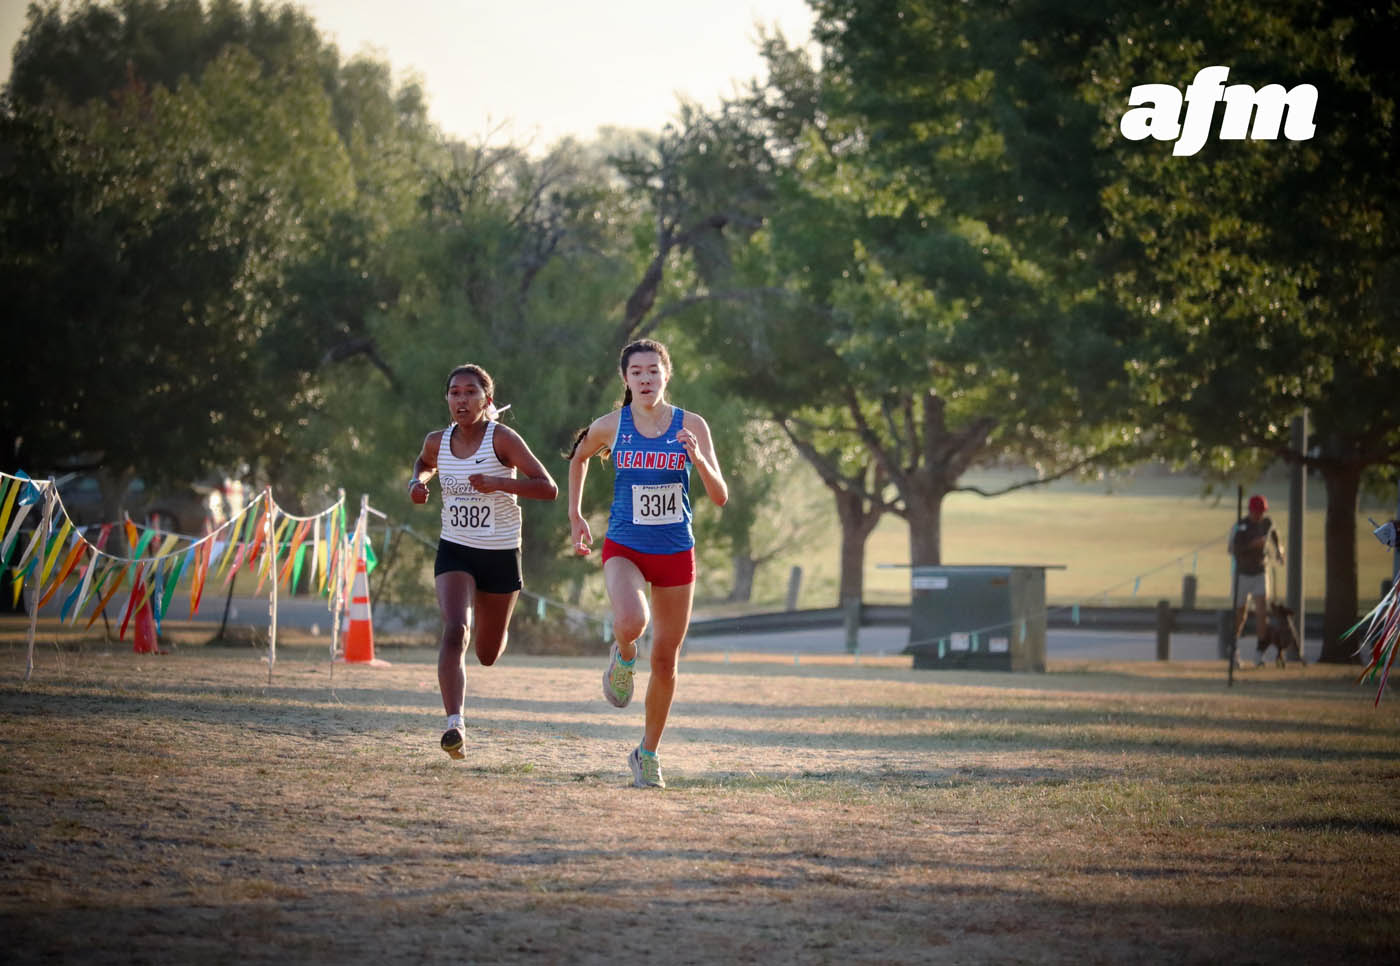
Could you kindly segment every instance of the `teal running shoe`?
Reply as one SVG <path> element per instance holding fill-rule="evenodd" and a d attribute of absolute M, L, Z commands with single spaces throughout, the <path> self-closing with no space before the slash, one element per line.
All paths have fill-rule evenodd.
<path fill-rule="evenodd" d="M 653 754 L 643 755 L 639 744 L 630 754 L 628 760 L 634 779 L 633 786 L 662 788 L 666 787 L 657 756 Z"/>
<path fill-rule="evenodd" d="M 605 699 L 615 707 L 625 707 L 631 700 L 633 693 L 633 680 L 636 657 L 630 662 L 622 661 L 617 643 L 615 641 L 611 647 L 609 664 L 602 678 L 603 692 Z"/>

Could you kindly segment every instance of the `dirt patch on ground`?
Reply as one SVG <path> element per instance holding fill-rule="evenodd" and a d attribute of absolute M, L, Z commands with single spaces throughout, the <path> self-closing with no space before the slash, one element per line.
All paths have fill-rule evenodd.
<path fill-rule="evenodd" d="M 599 658 L 516 657 L 468 672 L 468 760 L 454 763 L 435 747 L 442 720 L 431 651 L 382 649 L 390 667 L 333 666 L 319 649 L 284 648 L 271 672 L 258 648 L 181 647 L 173 655 L 135 655 L 122 648 L 43 649 L 27 686 L 22 647 L 0 644 L 0 914 L 8 962 L 631 962 L 1032 963 L 1393 961 L 1400 948 L 1393 912 L 1400 897 L 1400 716 L 1335 668 L 1246 673 L 1228 692 L 1217 666 L 1098 665 L 1034 676 L 910 671 L 907 660 L 687 658 L 663 751 L 667 791 L 632 789 L 624 758 L 641 733 L 641 700 L 619 711 L 601 701 Z"/>

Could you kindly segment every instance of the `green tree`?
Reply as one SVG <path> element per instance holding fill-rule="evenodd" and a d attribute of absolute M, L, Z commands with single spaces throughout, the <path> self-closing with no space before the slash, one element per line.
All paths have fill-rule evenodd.
<path fill-rule="evenodd" d="M 470 361 L 483 365 L 496 381 L 499 402 L 513 407 L 502 418 L 522 434 L 562 486 L 567 468 L 563 455 L 577 430 L 619 395 L 611 366 L 616 357 L 611 321 L 634 279 L 626 201 L 600 150 L 567 141 L 538 159 L 513 146 L 454 145 L 451 163 L 432 174 L 420 202 L 420 217 L 389 238 L 390 275 L 403 281 L 391 305 L 370 313 L 368 331 L 386 366 L 382 368 L 363 355 L 349 360 L 328 382 L 326 411 L 312 420 L 313 431 L 334 451 L 335 479 L 416 528 L 434 529 L 429 508 L 409 508 L 403 483 L 425 433 L 444 424 L 443 383 L 452 366 Z M 545 590 L 570 582 L 581 592 L 584 566 L 567 556 L 567 516 L 563 499 L 551 504 L 529 504 L 524 514 L 524 564 L 534 587 Z M 601 488 L 593 487 L 590 496 L 601 501 Z"/>
<path fill-rule="evenodd" d="M 269 202 L 246 178 L 239 158 L 224 149 L 197 109 L 164 91 L 132 87 L 110 106 L 93 104 L 66 119 L 26 106 L 3 116 L 8 151 L 0 191 L 0 284 L 12 323 L 5 342 L 12 364 L 0 410 L 8 458 L 42 473 L 64 465 L 105 466 L 118 477 L 136 473 L 155 481 L 190 479 L 235 456 L 259 431 L 246 403 L 251 353 L 267 315 L 262 293 L 273 269 L 266 254 L 277 246 L 268 231 Z"/>
<path fill-rule="evenodd" d="M 771 408 L 797 429 L 822 476 L 847 507 L 848 547 L 886 506 L 908 519 L 913 563 L 939 563 L 942 500 L 974 464 L 1012 460 L 1034 466 L 1038 482 L 1127 454 L 1136 443 L 1114 423 L 1115 404 L 1124 394 L 1116 314 L 1097 293 L 1084 250 L 1093 240 L 1090 219 L 1065 215 L 1090 195 L 1073 175 L 1028 205 L 1006 200 L 1016 167 L 1039 164 L 1040 140 L 1018 124 L 1013 107 L 1023 96 L 1047 97 L 1044 80 L 1013 57 L 997 62 L 995 53 L 1031 27 L 995 11 L 976 21 L 974 10 L 888 4 L 817 4 L 823 64 L 819 70 L 775 36 L 766 40 L 770 81 L 749 102 L 764 120 L 783 193 L 759 236 L 754 277 L 785 290 L 725 341 L 770 377 L 757 389 Z M 1086 137 L 1082 108 L 1064 122 L 1073 137 Z M 997 67 L 966 74 L 971 61 L 987 61 L 990 50 Z M 973 38 L 989 45 L 975 54 L 959 53 Z M 980 133 L 963 132 L 963 121 L 975 117 Z M 835 470 L 859 452 L 850 470 Z"/>
<path fill-rule="evenodd" d="M 202 159 L 218 177 L 187 175 L 217 203 L 239 206 L 243 262 L 222 264 L 223 274 L 186 272 L 171 281 L 164 275 L 205 249 L 221 250 L 201 237 L 197 210 L 182 212 L 185 197 L 153 177 L 146 188 L 149 208 L 186 231 L 154 235 L 140 272 L 178 308 L 162 315 L 130 302 L 85 265 L 31 251 L 16 256 L 46 260 L 46 285 L 86 301 L 60 318 L 37 304 L 20 318 L 82 329 L 82 319 L 102 318 L 111 342 L 162 346 L 184 379 L 199 385 L 233 384 L 225 409 L 166 405 L 120 448 L 89 449 L 89 454 L 123 454 L 137 473 L 159 478 L 189 474 L 189 459 L 172 462 L 161 438 L 187 445 L 204 433 L 200 467 L 249 465 L 259 479 L 275 479 L 289 503 L 326 462 L 326 450 L 307 428 L 325 398 L 322 382 L 330 366 L 356 356 L 383 362 L 369 333 L 368 316 L 393 302 L 399 283 L 386 272 L 386 239 L 416 217 L 429 172 L 446 157 L 415 85 L 394 90 L 386 68 L 366 60 L 342 66 L 334 47 L 322 43 L 308 17 L 292 8 L 133 0 L 115 5 L 34 5 L 6 94 L 10 118 L 84 142 L 84 166 L 66 168 L 67 181 L 47 190 L 74 200 L 57 210 L 76 220 L 53 227 L 71 245 L 97 229 L 82 221 L 85 204 L 101 207 L 107 236 L 90 238 L 120 258 L 145 230 L 140 214 L 129 211 L 125 157 L 140 157 L 157 169 L 171 158 Z M 64 420 L 27 426 L 6 422 L 6 438 L 48 448 L 52 460 L 89 435 L 112 441 L 86 407 L 62 409 Z M 24 347 L 39 372 L 75 355 L 52 337 Z M 170 338 L 180 313 L 215 316 L 208 339 Z M 141 364 L 121 372 L 128 394 L 148 396 L 153 368 Z M 15 220 L 49 217 L 42 209 L 15 204 L 8 212 Z M 43 229 L 15 223 L 16 235 L 38 243 Z M 30 155 L 34 178 L 59 172 Z"/>
<path fill-rule="evenodd" d="M 641 199 L 650 232 L 638 231 L 637 250 L 643 263 L 616 330 L 617 344 L 652 335 L 673 344 L 673 355 L 705 360 L 697 365 L 677 361 L 677 384 L 690 393 L 686 404 L 707 414 L 733 496 L 711 525 L 699 510 L 696 527 L 710 531 L 728 553 L 732 573 L 727 600 L 751 600 L 759 568 L 791 547 L 807 526 L 782 505 L 776 489 L 787 446 L 755 422 L 769 417 L 768 410 L 756 407 L 736 374 L 728 375 L 712 367 L 714 327 L 702 322 L 707 315 L 729 313 L 731 324 L 740 327 L 764 292 L 745 289 L 733 263 L 735 252 L 755 234 L 774 198 L 775 185 L 765 141 L 750 112 L 734 104 L 712 112 L 684 103 L 676 122 L 614 160 L 633 197 Z"/>
<path fill-rule="evenodd" d="M 1306 408 L 1313 432 L 1303 464 L 1321 475 L 1327 491 L 1324 661 L 1351 661 L 1353 645 L 1339 639 L 1358 611 L 1355 531 L 1359 489 L 1400 468 L 1400 319 L 1395 298 L 1400 267 L 1400 186 L 1396 112 L 1400 89 L 1391 54 L 1400 38 L 1400 14 L 1393 8 L 1294 1 L 1267 5 L 1188 3 L 1138 5 L 1114 18 L 1115 41 L 1102 43 L 1091 59 L 1085 98 L 1100 110 L 1099 153 L 1109 162 L 1102 190 L 1115 257 L 1110 278 L 1116 297 L 1141 326 L 1132 369 L 1140 398 L 1171 441 L 1195 459 L 1227 475 L 1249 460 L 1298 460 L 1289 443 L 1290 418 Z M 1317 86 L 1316 135 L 1309 140 L 1211 140 L 1193 157 L 1173 157 L 1171 143 L 1126 141 L 1116 131 L 1131 86 L 1150 82 L 1185 87 L 1202 66 L 1228 65 L 1230 84 Z"/>
<path fill-rule="evenodd" d="M 322 42 L 311 19 L 296 6 L 216 0 L 206 6 L 198 0 L 119 0 L 113 2 L 44 0 L 28 4 L 25 31 L 16 49 L 7 90 L 14 102 L 28 104 L 64 102 L 72 105 L 113 98 L 134 80 L 150 88 L 176 89 L 182 80 L 199 80 L 207 66 L 231 47 L 243 48 L 257 57 L 260 72 L 271 75 L 307 68 L 317 73 L 328 91 L 336 87 L 340 61 L 334 47 Z"/>

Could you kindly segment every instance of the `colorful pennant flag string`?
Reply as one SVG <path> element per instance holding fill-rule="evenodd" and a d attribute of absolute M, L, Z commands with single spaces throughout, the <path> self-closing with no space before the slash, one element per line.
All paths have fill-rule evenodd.
<path fill-rule="evenodd" d="M 0 572 L 9 569 L 16 604 L 27 580 L 34 579 L 39 607 L 60 598 L 60 619 L 74 624 L 91 603 L 88 628 L 125 587 L 128 595 L 123 605 L 122 637 L 133 613 L 149 603 L 159 625 L 181 580 L 188 580 L 191 616 L 196 615 L 210 572 L 227 588 L 241 568 L 259 564 L 259 593 L 267 575 L 294 588 L 300 583 L 303 567 L 309 563 L 308 586 L 329 594 L 336 584 L 332 579 L 345 529 L 344 495 L 323 511 L 305 516 L 288 514 L 275 504 L 270 489 L 257 493 L 232 517 L 197 539 L 152 527 L 143 527 L 126 517 L 119 524 L 103 523 L 94 542 L 70 517 L 53 482 L 32 480 L 26 473 L 0 473 Z M 127 556 L 114 555 L 105 549 L 115 526 L 126 536 Z M 41 525 L 29 533 L 35 506 L 49 506 Z M 74 585 L 60 596 L 60 589 L 71 580 Z"/>

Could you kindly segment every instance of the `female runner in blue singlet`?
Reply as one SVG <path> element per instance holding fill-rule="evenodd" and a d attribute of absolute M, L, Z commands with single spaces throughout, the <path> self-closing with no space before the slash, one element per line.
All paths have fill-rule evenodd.
<path fill-rule="evenodd" d="M 729 496 L 706 422 L 697 414 L 670 405 L 664 393 L 673 369 L 665 346 L 652 340 L 638 340 L 623 348 L 619 366 L 626 390 L 622 407 L 595 420 L 577 439 L 569 464 L 569 508 L 573 546 L 578 555 L 590 554 L 593 537 L 580 505 L 590 457 L 609 449 L 615 469 L 613 499 L 602 554 L 605 582 L 612 609 L 614 640 L 603 680 L 604 697 L 613 705 L 623 707 L 631 700 L 638 641 L 651 619 L 654 623 L 643 737 L 628 759 L 636 787 L 665 787 L 656 753 L 675 692 L 679 654 L 690 621 L 695 575 L 695 561 L 689 486 L 693 468 L 712 502 L 722 507 Z M 649 616 L 646 590 L 651 585 Z"/>
<path fill-rule="evenodd" d="M 552 501 L 557 495 L 557 484 L 518 433 L 498 423 L 493 380 L 479 365 L 463 365 L 450 372 L 445 392 L 451 425 L 427 434 L 408 483 L 411 501 L 425 504 L 429 495 L 427 481 L 437 474 L 442 495 L 442 527 L 435 565 L 435 586 L 443 625 L 437 671 L 448 724 L 439 744 L 454 759 L 464 758 L 465 646 L 471 629 L 476 657 L 483 666 L 492 665 L 505 647 L 508 624 L 523 583 L 520 569 L 521 518 L 517 497 Z"/>

